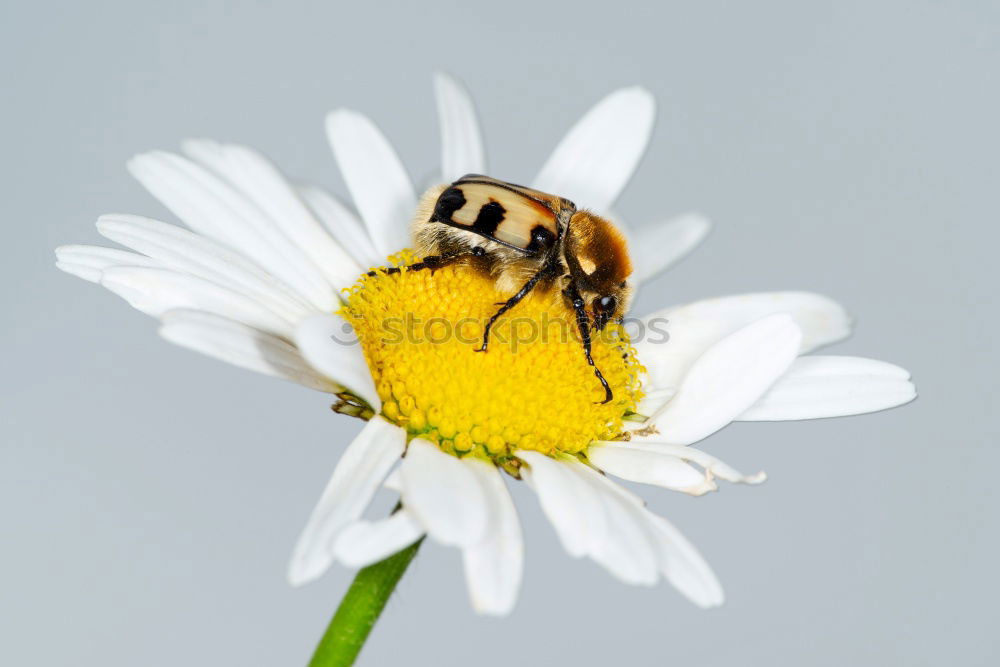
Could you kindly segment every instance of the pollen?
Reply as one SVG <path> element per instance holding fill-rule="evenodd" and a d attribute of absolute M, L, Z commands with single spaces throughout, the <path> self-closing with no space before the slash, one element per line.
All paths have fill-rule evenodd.
<path fill-rule="evenodd" d="M 486 458 L 516 474 L 513 450 L 529 449 L 552 455 L 558 452 L 579 455 L 591 441 L 615 439 L 622 433 L 623 418 L 633 412 L 641 396 L 640 381 L 642 371 L 623 327 L 612 322 L 601 332 L 592 332 L 592 358 L 613 391 L 613 400 L 602 404 L 606 393 L 586 359 L 574 315 L 557 290 L 538 289 L 496 320 L 492 327 L 487 351 L 479 352 L 486 322 L 512 294 L 498 293 L 494 278 L 465 264 L 456 264 L 433 270 L 409 270 L 413 256 L 408 251 L 392 257 L 401 268 L 397 273 L 377 269 L 374 275 L 364 275 L 346 293 L 346 303 L 341 312 L 354 326 L 383 404 L 382 415 L 406 429 L 411 436 L 428 439 L 450 454 Z"/>

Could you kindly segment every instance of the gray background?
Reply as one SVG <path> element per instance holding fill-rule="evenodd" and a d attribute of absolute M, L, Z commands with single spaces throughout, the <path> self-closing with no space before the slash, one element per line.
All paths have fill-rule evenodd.
<path fill-rule="evenodd" d="M 637 225 L 693 208 L 711 214 L 717 228 L 696 255 L 643 290 L 637 309 L 740 291 L 798 288 L 830 294 L 857 316 L 857 335 L 834 350 L 891 360 L 913 371 L 922 397 L 911 406 L 871 416 L 801 423 L 733 425 L 707 447 L 736 466 L 771 474 L 762 488 L 731 487 L 697 500 L 650 488 L 643 494 L 699 545 L 727 587 L 727 606 L 700 612 L 668 588 L 626 588 L 591 563 L 566 558 L 528 491 L 515 492 L 526 530 L 527 568 L 519 606 L 508 619 L 478 618 L 468 608 L 457 553 L 431 544 L 423 550 L 379 624 L 361 663 L 459 665 L 570 664 L 995 665 L 998 540 L 997 448 L 995 420 L 997 237 L 998 6 L 996 2 L 836 2 L 563 3 L 545 8 L 528 2 L 459 3 L 233 3 L 200 0 L 175 2 L 4 3 L 0 19 L 3 119 L 3 437 L 0 465 L 0 662 L 6 665 L 303 665 L 352 574 L 341 568 L 300 591 L 283 581 L 290 548 L 342 449 L 360 424 L 330 414 L 325 396 L 208 360 L 159 340 L 154 323 L 105 291 L 54 270 L 52 248 L 61 243 L 98 241 L 92 222 L 105 211 L 168 216 L 123 170 L 127 156 L 193 135 L 250 143 L 274 158 L 288 173 L 345 191 L 321 132 L 324 112 L 342 104 L 368 112 L 390 137 L 416 180 L 430 177 L 439 155 L 429 74 L 440 67 L 463 78 L 477 99 L 496 175 L 529 180 L 567 126 L 608 90 L 639 82 L 655 91 L 660 105 L 651 151 L 617 207 Z"/>

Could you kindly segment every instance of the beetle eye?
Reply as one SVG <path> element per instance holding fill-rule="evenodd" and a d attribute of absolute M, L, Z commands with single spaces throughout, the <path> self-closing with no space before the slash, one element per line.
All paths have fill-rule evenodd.
<path fill-rule="evenodd" d="M 595 312 L 605 314 L 612 313 L 615 309 L 617 303 L 615 297 L 611 296 L 597 297 L 592 301 L 592 306 Z"/>

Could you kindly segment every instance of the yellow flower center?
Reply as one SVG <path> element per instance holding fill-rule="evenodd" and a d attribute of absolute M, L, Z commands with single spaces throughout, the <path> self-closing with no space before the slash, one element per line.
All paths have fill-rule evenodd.
<path fill-rule="evenodd" d="M 513 449 L 533 449 L 550 455 L 560 452 L 578 455 L 592 440 L 613 439 L 621 435 L 623 417 L 634 411 L 641 396 L 639 377 L 642 372 L 623 327 L 613 323 L 592 335 L 592 358 L 613 391 L 613 400 L 602 404 L 606 393 L 585 358 L 574 314 L 557 290 L 537 290 L 499 318 L 491 328 L 488 350 L 480 353 L 485 323 L 511 295 L 498 293 L 494 279 L 466 265 L 456 264 L 435 270 L 376 271 L 374 276 L 365 275 L 348 291 L 342 314 L 354 325 L 383 404 L 382 415 L 408 430 L 409 434 L 436 442 L 447 453 L 485 457 L 511 470 Z M 406 251 L 394 257 L 401 266 L 413 262 L 413 255 Z"/>

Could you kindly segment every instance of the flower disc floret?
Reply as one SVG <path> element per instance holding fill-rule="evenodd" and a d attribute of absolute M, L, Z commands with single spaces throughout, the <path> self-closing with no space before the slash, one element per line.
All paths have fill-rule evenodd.
<path fill-rule="evenodd" d="M 614 439 L 621 435 L 623 418 L 634 411 L 641 396 L 640 379 L 642 371 L 623 326 L 613 323 L 593 335 L 591 356 L 615 394 L 611 402 L 601 403 L 606 395 L 585 357 L 574 315 L 556 289 L 539 289 L 497 320 L 491 330 L 488 351 L 480 352 L 485 323 L 511 295 L 497 292 L 495 280 L 483 272 L 461 263 L 434 270 L 411 270 L 404 266 L 414 260 L 408 253 L 399 256 L 401 271 L 374 270 L 374 275 L 364 275 L 349 292 L 342 313 L 352 324 L 363 349 L 383 404 L 382 415 L 405 428 L 409 434 L 436 442 L 444 451 L 460 456 L 473 455 L 488 458 L 501 465 L 512 464 L 514 449 L 531 449 L 553 456 L 558 452 L 579 455 L 591 441 Z"/>

